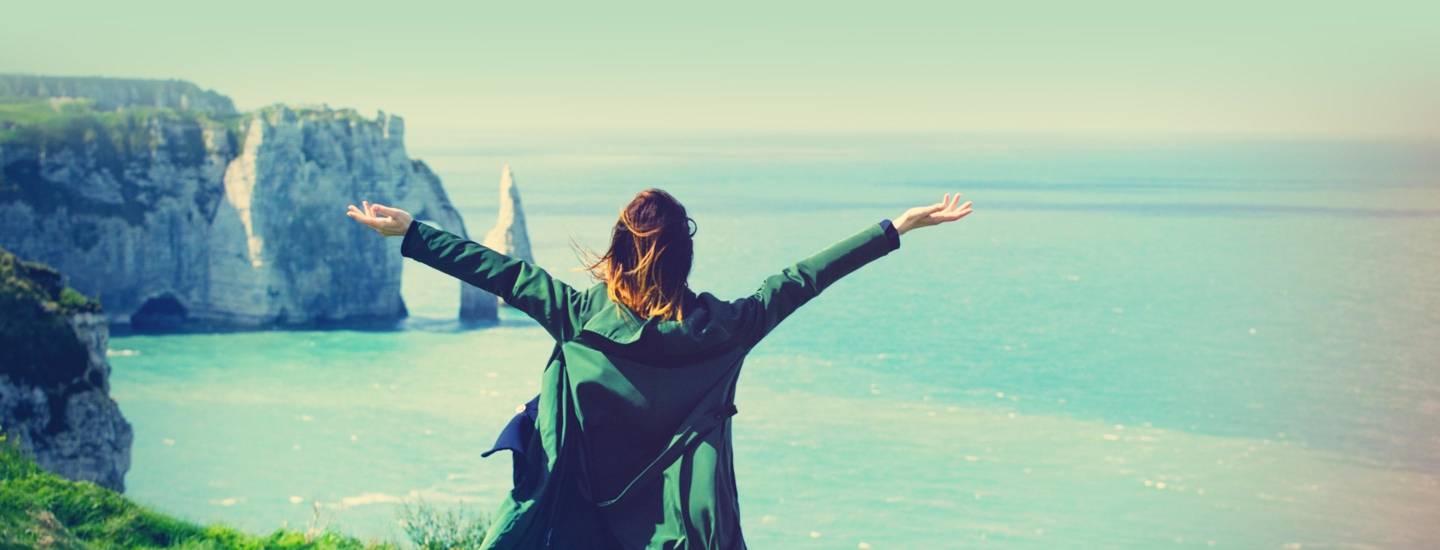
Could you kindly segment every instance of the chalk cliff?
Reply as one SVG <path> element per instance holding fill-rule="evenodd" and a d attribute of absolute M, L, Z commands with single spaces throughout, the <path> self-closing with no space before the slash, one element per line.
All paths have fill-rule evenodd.
<path fill-rule="evenodd" d="M 64 286 L 58 271 L 40 264 L 22 261 L 7 251 L 0 249 L 0 427 L 9 438 L 17 439 L 21 449 L 45 469 L 71 479 L 89 481 L 117 491 L 124 491 L 124 477 L 130 466 L 132 429 L 108 393 L 110 368 L 106 358 L 108 328 L 98 303 Z"/>
<path fill-rule="evenodd" d="M 508 163 L 503 169 L 499 187 L 499 207 L 496 224 L 486 235 L 482 245 L 515 258 L 534 263 L 518 187 Z M 497 305 L 505 305 L 503 299 L 495 297 Z"/>
<path fill-rule="evenodd" d="M 189 83 L 157 82 L 149 92 L 135 81 L 49 78 L 42 86 L 0 85 L 0 91 L 29 90 L 28 96 L 0 98 L 0 244 L 27 258 L 45 262 L 65 272 L 76 289 L 103 299 L 109 321 L 142 329 L 315 325 L 394 320 L 407 315 L 399 290 L 402 265 L 398 239 L 383 239 L 344 216 L 345 205 L 365 199 L 394 205 L 463 236 L 464 221 L 448 199 L 438 178 L 423 162 L 407 157 L 403 121 L 395 115 L 360 116 L 355 110 L 275 105 L 247 113 L 234 113 L 227 99 L 210 97 Z M 493 299 L 478 289 L 462 284 L 461 316 L 469 320 L 495 319 Z M 66 94 L 63 102 L 32 97 L 47 91 Z"/>

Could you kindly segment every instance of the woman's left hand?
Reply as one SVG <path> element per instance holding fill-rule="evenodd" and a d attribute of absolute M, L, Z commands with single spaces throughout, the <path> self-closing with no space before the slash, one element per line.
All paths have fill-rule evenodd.
<path fill-rule="evenodd" d="M 347 216 L 375 230 L 383 236 L 401 236 L 405 235 L 413 218 L 409 213 L 401 209 L 388 207 L 377 203 L 373 204 L 362 200 L 363 209 L 352 204 L 348 206 Z"/>
<path fill-rule="evenodd" d="M 926 206 L 912 208 L 903 213 L 893 221 L 894 226 L 899 234 L 903 235 L 912 229 L 932 226 L 955 221 L 969 215 L 972 211 L 972 204 L 969 200 L 963 204 L 958 203 L 962 193 L 955 193 L 953 197 L 947 192 L 940 202 Z"/>

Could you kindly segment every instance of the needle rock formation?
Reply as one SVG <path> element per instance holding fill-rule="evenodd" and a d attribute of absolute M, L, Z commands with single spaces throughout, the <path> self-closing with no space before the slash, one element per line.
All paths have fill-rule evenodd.
<path fill-rule="evenodd" d="M 529 239 L 518 187 L 508 163 L 503 169 L 499 187 L 499 209 L 495 226 L 488 232 L 482 244 L 487 247 L 524 261 L 534 263 L 534 259 Z M 497 304 L 504 305 L 504 300 L 496 297 Z"/>

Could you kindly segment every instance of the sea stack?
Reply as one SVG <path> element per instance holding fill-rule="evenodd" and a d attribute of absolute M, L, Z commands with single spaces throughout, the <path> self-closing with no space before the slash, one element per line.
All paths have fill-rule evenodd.
<path fill-rule="evenodd" d="M 75 481 L 89 481 L 116 491 L 124 491 L 124 477 L 131 463 L 132 429 L 107 391 L 110 367 L 106 358 L 109 331 L 99 303 L 65 286 L 59 272 L 45 265 L 23 261 L 4 249 L 0 249 L 0 429 L 42 468 Z"/>
<path fill-rule="evenodd" d="M 488 232 L 482 245 L 512 257 L 534 264 L 534 259 L 526 226 L 519 190 L 508 163 L 503 169 L 499 187 L 499 208 L 496 225 Z M 504 305 L 504 300 L 496 297 L 497 304 Z"/>

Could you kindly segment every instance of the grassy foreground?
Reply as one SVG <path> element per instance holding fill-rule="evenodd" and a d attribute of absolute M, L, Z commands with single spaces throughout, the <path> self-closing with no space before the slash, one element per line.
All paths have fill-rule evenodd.
<path fill-rule="evenodd" d="M 346 549 L 395 548 L 390 544 L 367 543 L 332 532 L 310 534 L 280 529 L 267 536 L 256 536 L 222 525 L 202 526 L 161 514 L 130 501 L 122 495 L 88 482 L 74 482 L 42 470 L 10 441 L 0 441 L 0 548 L 171 548 L 204 549 Z"/>
<path fill-rule="evenodd" d="M 364 541 L 331 531 L 307 532 L 279 529 L 268 535 L 256 536 L 225 525 L 203 526 L 156 512 L 131 501 L 120 494 L 87 482 L 74 482 L 42 470 L 13 443 L 0 434 L 0 550 L 27 548 L 59 549 L 126 548 L 237 549 L 313 549 L 317 550 L 398 549 L 400 545 L 387 541 Z M 478 547 L 485 525 L 484 519 L 453 513 L 438 513 L 422 504 L 417 507 L 407 506 L 402 517 L 405 532 L 415 546 L 425 549 Z"/>

